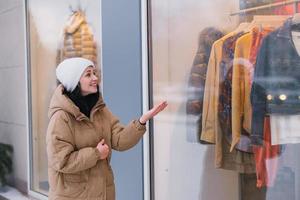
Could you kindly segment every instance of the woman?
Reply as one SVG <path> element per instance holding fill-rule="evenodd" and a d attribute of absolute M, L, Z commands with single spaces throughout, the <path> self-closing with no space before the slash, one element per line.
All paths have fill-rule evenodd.
<path fill-rule="evenodd" d="M 50 189 L 49 194 L 49 199 L 72 200 L 115 200 L 115 190 L 113 174 L 110 164 L 111 153 L 111 149 L 123 151 L 135 146 L 146 131 L 145 123 L 151 118 L 160 112 L 167 106 L 166 102 L 159 104 L 138 119 L 131 122 L 126 126 L 121 125 L 118 120 L 105 105 L 99 91 L 99 78 L 97 70 L 92 62 L 83 58 L 71 58 L 65 60 L 59 64 L 56 70 L 56 74 L 57 78 L 61 84 L 56 89 L 51 100 L 49 111 L 49 115 L 50 121 L 48 126 L 46 142 L 47 142 L 48 168 L 48 172 Z"/>

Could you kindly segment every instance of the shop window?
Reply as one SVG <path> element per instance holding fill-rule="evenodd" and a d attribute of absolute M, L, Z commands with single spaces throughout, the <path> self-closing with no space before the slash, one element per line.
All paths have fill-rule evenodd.
<path fill-rule="evenodd" d="M 57 85 L 55 71 L 57 64 L 66 58 L 73 57 L 85 57 L 95 62 L 97 67 L 101 68 L 101 8 L 100 1 L 77 1 L 69 0 L 65 1 L 55 0 L 50 1 L 38 0 L 25 0 L 27 11 L 27 28 L 28 64 L 29 90 L 30 134 L 30 190 L 39 194 L 47 195 L 49 189 L 47 172 L 46 135 L 49 120 L 47 114 L 51 97 Z M 85 51 L 84 47 L 86 40 L 91 44 L 88 51 Z"/>
<path fill-rule="evenodd" d="M 300 163 L 297 158 L 300 151 L 299 117 L 300 111 L 300 23 L 298 11 L 300 3 L 296 1 L 220 0 L 213 1 L 209 0 L 152 0 L 148 3 L 150 12 L 149 29 L 151 33 L 150 43 L 153 97 L 153 105 L 163 100 L 168 100 L 169 104 L 167 111 L 156 117 L 153 124 L 153 162 L 154 200 L 176 200 L 185 199 L 214 200 L 218 199 L 229 200 L 266 199 L 271 200 L 282 199 L 293 200 L 300 199 L 299 180 Z"/>

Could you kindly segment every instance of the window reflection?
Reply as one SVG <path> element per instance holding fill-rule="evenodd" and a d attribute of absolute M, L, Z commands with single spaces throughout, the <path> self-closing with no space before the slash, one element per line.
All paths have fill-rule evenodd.
<path fill-rule="evenodd" d="M 29 52 L 31 85 L 31 91 L 32 137 L 30 138 L 32 145 L 30 154 L 31 170 L 31 190 L 46 195 L 48 191 L 47 158 L 45 144 L 46 131 L 48 124 L 48 118 L 47 113 L 51 96 L 56 86 L 55 70 L 57 63 L 65 58 L 78 56 L 87 58 L 92 60 L 99 65 L 100 61 L 101 27 L 100 28 L 101 12 L 100 1 L 75 1 L 69 0 L 65 1 L 53 0 L 55 1 L 32 0 L 27 0 L 27 13 L 29 25 L 28 27 L 30 48 Z"/>
<path fill-rule="evenodd" d="M 294 158 L 300 149 L 298 128 L 300 108 L 299 93 L 300 89 L 299 42 L 300 21 L 298 15 L 299 1 L 284 2 L 279 0 L 257 1 L 234 0 L 202 1 L 189 0 L 185 1 L 155 1 L 151 1 L 153 81 L 153 90 L 154 102 L 165 99 L 169 102 L 168 112 L 157 117 L 154 122 L 155 199 L 296 199 L 300 199 L 300 192 L 297 181 L 300 164 Z"/>

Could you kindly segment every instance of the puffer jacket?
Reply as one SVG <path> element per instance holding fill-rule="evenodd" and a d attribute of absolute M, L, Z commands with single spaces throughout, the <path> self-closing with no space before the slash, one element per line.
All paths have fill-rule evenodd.
<path fill-rule="evenodd" d="M 187 124 L 188 129 L 187 134 L 187 140 L 190 142 L 196 142 L 207 143 L 200 140 L 201 136 L 202 124 L 202 107 L 204 91 L 205 82 L 206 78 L 207 66 L 211 50 L 212 44 L 223 36 L 223 33 L 217 29 L 213 27 L 207 27 L 200 32 L 198 38 L 198 47 L 197 52 L 194 58 L 192 67 L 190 73 L 188 83 L 188 95 L 186 104 Z"/>
<path fill-rule="evenodd" d="M 101 96 L 92 110 L 89 118 L 79 111 L 79 108 L 66 96 L 62 94 L 63 90 L 63 86 L 59 85 L 55 91 L 51 100 L 49 111 L 50 121 L 48 127 L 46 140 L 48 161 L 48 172 L 50 189 L 49 194 L 49 200 L 115 200 L 115 195 L 114 176 L 110 165 L 111 149 L 122 151 L 126 150 L 134 146 L 142 137 L 146 130 L 145 126 L 141 125 L 138 120 L 134 120 L 126 126 L 121 125 L 119 121 L 110 111 L 105 105 Z M 101 161 L 99 152 L 96 147 L 103 138 L 110 149 L 109 156 Z"/>
<path fill-rule="evenodd" d="M 86 20 L 85 14 L 81 11 L 75 11 L 70 17 L 66 24 L 64 28 L 63 35 L 63 40 L 60 46 L 59 52 L 59 56 L 57 62 L 59 63 L 67 58 L 78 57 L 82 57 L 93 61 L 96 66 L 97 64 L 97 47 L 96 42 L 94 39 L 92 31 L 88 24 Z"/>

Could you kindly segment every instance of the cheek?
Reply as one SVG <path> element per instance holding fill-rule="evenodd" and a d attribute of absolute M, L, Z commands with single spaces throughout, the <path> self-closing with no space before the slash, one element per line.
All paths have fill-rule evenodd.
<path fill-rule="evenodd" d="M 88 81 L 84 79 L 80 80 L 81 89 L 82 88 L 87 88 L 88 86 Z"/>

